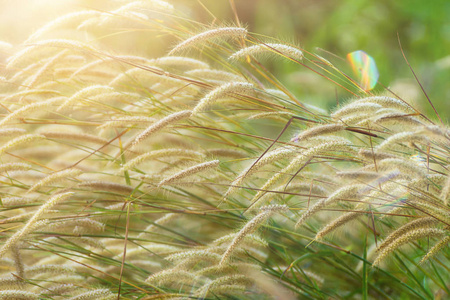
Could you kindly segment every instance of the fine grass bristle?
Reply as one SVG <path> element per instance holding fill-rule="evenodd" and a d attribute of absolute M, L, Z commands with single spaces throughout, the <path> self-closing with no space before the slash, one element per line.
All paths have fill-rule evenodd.
<path fill-rule="evenodd" d="M 266 44 L 260 44 L 241 49 L 229 57 L 229 60 L 235 61 L 244 58 L 248 56 L 257 56 L 266 52 L 271 52 L 277 55 L 284 56 L 290 59 L 298 60 L 302 60 L 303 56 L 303 52 L 296 48 L 288 45 L 272 43 L 268 43 Z"/>
<path fill-rule="evenodd" d="M 254 87 L 251 83 L 243 82 L 230 82 L 232 83 L 227 83 L 215 89 L 202 98 L 198 104 L 195 107 L 192 112 L 194 116 L 201 112 L 203 112 L 209 107 L 217 100 L 230 94 L 238 95 L 241 94 L 246 94 L 250 93 L 254 91 Z"/>
<path fill-rule="evenodd" d="M 197 173 L 202 172 L 209 169 L 218 167 L 220 162 L 219 160 L 212 160 L 214 161 L 205 162 L 191 167 L 181 171 L 161 181 L 158 185 L 159 187 L 172 184 L 174 182 Z"/>
<path fill-rule="evenodd" d="M 188 48 L 199 44 L 212 39 L 217 39 L 221 38 L 230 37 L 237 39 L 239 38 L 243 38 L 247 35 L 247 31 L 245 28 L 233 27 L 222 27 L 224 28 L 219 28 L 208 30 L 193 36 L 185 40 L 174 47 L 169 53 L 169 56 L 182 51 Z"/>
<path fill-rule="evenodd" d="M 135 147 L 145 139 L 149 138 L 148 137 L 162 129 L 171 124 L 190 117 L 192 115 L 192 111 L 190 110 L 184 110 L 186 111 L 181 111 L 171 114 L 168 116 L 151 125 L 136 137 L 132 143 L 132 147 Z"/>

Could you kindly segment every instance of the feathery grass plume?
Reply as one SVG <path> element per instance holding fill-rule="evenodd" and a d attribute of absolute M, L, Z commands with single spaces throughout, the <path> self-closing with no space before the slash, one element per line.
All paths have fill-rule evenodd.
<path fill-rule="evenodd" d="M 130 170 L 139 164 L 147 160 L 157 158 L 174 157 L 172 156 L 181 157 L 185 157 L 192 158 L 201 159 L 205 158 L 205 154 L 197 151 L 185 149 L 171 148 L 173 149 L 168 149 L 154 150 L 143 154 L 129 161 L 121 167 L 124 170 Z"/>
<path fill-rule="evenodd" d="M 361 170 L 356 170 L 354 171 L 346 171 L 336 172 L 336 176 L 347 179 L 367 181 L 371 181 L 381 176 L 380 175 L 380 174 L 376 172 L 367 171 Z"/>
<path fill-rule="evenodd" d="M 347 140 L 333 140 L 331 137 L 329 141 L 321 144 L 310 148 L 299 155 L 292 160 L 288 166 L 287 166 L 268 180 L 266 182 L 260 190 L 251 201 L 254 202 L 261 197 L 265 192 L 263 191 L 269 190 L 287 174 L 295 172 L 312 158 L 315 156 L 327 151 L 343 151 L 349 154 L 356 152 L 353 147 L 349 145 L 351 143 Z"/>
<path fill-rule="evenodd" d="M 77 186 L 82 187 L 86 187 L 92 190 L 98 191 L 105 191 L 119 194 L 128 195 L 132 193 L 134 189 L 133 187 L 113 182 L 101 181 L 84 181 Z"/>
<path fill-rule="evenodd" d="M 444 185 L 443 186 L 442 191 L 440 196 L 446 206 L 448 203 L 448 202 L 450 194 L 450 172 L 447 176 L 447 180 L 446 180 Z"/>
<path fill-rule="evenodd" d="M 309 129 L 303 131 L 296 136 L 290 141 L 297 142 L 307 140 L 314 137 L 337 132 L 341 131 L 345 129 L 345 126 L 342 124 L 325 124 L 327 125 L 322 125 L 313 127 Z"/>
<path fill-rule="evenodd" d="M 419 193 L 412 191 L 408 196 L 408 200 L 407 204 L 412 205 L 417 209 L 426 212 L 428 215 L 440 220 L 450 220 L 450 210 L 443 205 L 443 203 L 438 202 L 431 196 L 425 192 Z"/>
<path fill-rule="evenodd" d="M 37 213 L 35 213 L 31 219 L 27 222 L 23 228 L 12 235 L 3 245 L 0 249 L 0 258 L 1 258 L 10 250 L 17 249 L 16 247 L 19 242 L 25 237 L 37 229 L 45 226 L 48 222 L 47 220 L 43 220 L 39 221 L 34 217 Z M 37 216 L 40 217 L 41 213 Z M 37 212 L 39 213 L 40 211 Z"/>
<path fill-rule="evenodd" d="M 135 147 L 145 139 L 164 128 L 178 121 L 191 117 L 193 111 L 189 110 L 183 110 L 185 111 L 181 111 L 173 113 L 167 116 L 151 125 L 137 136 L 133 141 L 132 143 L 132 147 Z"/>
<path fill-rule="evenodd" d="M 391 158 L 397 158 L 397 156 L 393 154 L 385 152 L 379 151 L 375 151 L 372 149 L 361 148 L 358 153 L 358 156 L 369 162 L 373 162 L 375 158 L 376 161 Z"/>
<path fill-rule="evenodd" d="M 343 143 L 348 143 L 349 141 L 348 139 L 340 136 L 331 135 L 333 136 L 319 135 L 321 136 L 317 136 L 309 138 L 304 142 L 301 148 L 309 148 L 314 147 L 318 145 L 332 141 L 335 142 L 341 141 Z"/>
<path fill-rule="evenodd" d="M 10 150 L 22 144 L 26 144 L 34 142 L 38 140 L 45 139 L 45 137 L 41 135 L 35 134 L 26 134 L 13 139 L 7 143 L 0 147 L 0 155 L 1 155 Z"/>
<path fill-rule="evenodd" d="M 205 261 L 209 261 L 213 263 L 217 263 L 221 259 L 220 255 L 212 252 L 208 249 L 205 249 L 201 250 L 190 250 L 179 253 L 172 254 L 164 258 L 166 259 L 166 260 L 174 262 L 178 262 L 183 261 L 183 263 L 186 263 L 186 261 L 191 261 L 195 263 L 197 263 Z"/>
<path fill-rule="evenodd" d="M 77 231 L 77 234 L 91 233 L 100 232 L 104 232 L 105 224 L 95 220 L 87 218 L 77 218 L 75 219 L 66 219 L 63 221 L 57 221 L 46 226 L 45 229 L 47 231 L 54 231 L 63 232 L 68 230 L 71 232 Z"/>
<path fill-rule="evenodd" d="M 231 184 L 230 187 L 223 197 L 227 198 L 228 197 L 239 188 L 240 185 L 244 182 L 245 178 L 256 172 L 264 166 L 280 160 L 286 158 L 291 158 L 297 154 L 297 150 L 292 147 L 288 147 L 284 148 L 279 148 L 269 152 L 264 155 L 257 163 L 250 166 L 242 171 Z"/>
<path fill-rule="evenodd" d="M 46 186 L 50 184 L 64 180 L 68 178 L 74 178 L 78 176 L 84 172 L 79 169 L 71 168 L 72 169 L 68 169 L 60 171 L 55 172 L 45 177 L 41 180 L 36 183 L 32 186 L 31 186 L 27 192 L 28 193 L 30 193 L 38 190 L 42 187 Z"/>
<path fill-rule="evenodd" d="M 58 112 L 63 110 L 70 105 L 75 102 L 79 102 L 79 100 L 83 100 L 101 93 L 114 92 L 113 88 L 109 86 L 99 85 L 93 85 L 84 88 L 74 94 L 61 105 L 59 106 L 57 110 Z"/>
<path fill-rule="evenodd" d="M 54 51 L 63 49 L 69 49 L 81 51 L 87 51 L 98 52 L 95 48 L 85 43 L 79 41 L 63 39 L 50 39 L 48 40 L 39 41 L 27 47 L 9 58 L 6 68 L 11 69 L 15 67 L 19 67 L 24 61 L 32 59 L 32 55 L 40 56 L 45 57 L 51 56 L 52 51 L 49 51 L 49 48 Z M 37 53 L 36 51 L 41 51 Z M 45 55 L 42 53 L 46 53 Z"/>
<path fill-rule="evenodd" d="M 48 222 L 48 220 L 39 220 L 43 214 L 47 213 L 52 207 L 63 201 L 75 193 L 71 192 L 68 192 L 66 193 L 57 194 L 52 197 L 39 208 L 28 221 L 22 229 L 9 238 L 0 250 L 0 258 L 9 250 L 17 245 L 17 243 L 21 240 L 27 235 L 36 229 L 44 227 Z"/>
<path fill-rule="evenodd" d="M 372 117 L 373 119 L 373 114 L 367 112 L 365 113 L 356 113 L 346 117 L 339 119 L 340 122 L 349 126 L 353 126 L 357 127 L 368 128 L 369 126 L 376 127 L 373 124 Z"/>
<path fill-rule="evenodd" d="M 17 162 L 19 163 L 10 163 L 0 164 L 0 173 L 6 172 L 9 171 L 22 171 L 31 169 L 31 165 L 25 163 L 21 163 Z"/>
<path fill-rule="evenodd" d="M 358 196 L 360 191 L 367 186 L 363 184 L 352 184 L 354 185 L 345 186 L 338 189 L 327 198 L 319 201 L 306 211 L 305 211 L 297 222 L 295 226 L 297 228 L 303 224 L 306 220 L 327 206 L 335 203 L 338 201 L 346 201 L 351 198 L 354 198 Z"/>
<path fill-rule="evenodd" d="M 89 300 L 104 299 L 105 297 L 112 296 L 111 290 L 110 292 L 109 289 L 98 289 L 90 291 L 89 291 L 73 297 L 67 299 L 72 300 Z M 113 296 L 116 297 L 118 296 Z"/>
<path fill-rule="evenodd" d="M 450 139 L 450 129 L 446 128 L 442 126 L 434 125 L 430 125 L 426 126 L 423 126 L 419 131 L 419 133 L 423 133 L 421 132 L 427 133 L 428 137 L 430 135 L 435 139 L 443 140 L 448 142 Z"/>
<path fill-rule="evenodd" d="M 40 69 L 27 79 L 26 84 L 28 86 L 32 87 L 36 85 L 44 78 L 45 79 L 46 72 L 47 74 L 49 69 L 50 70 L 63 58 L 70 54 L 68 49 L 60 52 L 49 59 L 45 62 L 45 63 Z"/>
<path fill-rule="evenodd" d="M 4 118 L 0 121 L 0 126 L 3 126 L 8 123 L 14 120 L 14 119 L 21 118 L 31 113 L 31 112 L 38 111 L 45 109 L 50 109 L 53 104 L 61 101 L 62 99 L 59 97 L 55 98 L 54 98 L 36 103 L 29 104 L 9 114 Z"/>
<path fill-rule="evenodd" d="M 29 37 L 25 42 L 25 44 L 37 40 L 42 36 L 51 31 L 55 29 L 59 29 L 62 27 L 70 27 L 76 24 L 91 18 L 97 16 L 101 13 L 92 9 L 87 11 L 80 11 L 67 14 L 56 19 L 48 23 L 36 31 L 31 35 Z"/>
<path fill-rule="evenodd" d="M 17 244 L 11 249 L 12 256 L 16 270 L 16 272 L 18 276 L 23 278 L 25 274 L 25 270 L 23 262 L 21 253 L 20 252 L 20 246 L 21 245 Z"/>
<path fill-rule="evenodd" d="M 247 34 L 247 29 L 238 27 L 224 27 L 208 30 L 193 36 L 183 41 L 177 45 L 169 52 L 169 56 L 181 51 L 209 40 L 216 40 L 218 39 L 223 40 L 228 37 L 236 39 L 245 38 Z"/>
<path fill-rule="evenodd" d="M 0 292 L 0 299 L 9 300 L 9 299 L 20 300 L 35 300 L 39 299 L 39 295 L 31 292 L 20 290 L 3 290 L 1 291 Z"/>
<path fill-rule="evenodd" d="M 289 118 L 293 116 L 294 114 L 290 112 L 286 112 L 282 111 L 279 112 L 277 111 L 273 112 L 267 112 L 255 114 L 251 115 L 248 119 L 250 120 L 259 119 L 270 118 L 278 120 L 286 121 L 285 117 Z"/>
<path fill-rule="evenodd" d="M 226 96 L 230 94 L 238 95 L 239 94 L 246 94 L 253 93 L 255 90 L 253 84 L 246 82 L 231 82 L 222 85 L 216 88 L 203 97 L 192 111 L 192 114 L 195 115 L 201 112 L 203 112 L 217 100 Z"/>
<path fill-rule="evenodd" d="M 14 104 L 24 102 L 24 100 L 27 100 L 27 102 L 36 101 L 41 101 L 40 99 L 45 97 L 45 99 L 48 95 L 52 95 L 61 96 L 61 93 L 58 91 L 48 89 L 44 89 L 39 88 L 35 89 L 29 89 L 22 91 L 16 92 L 7 96 L 2 99 L 5 103 L 9 103 L 10 102 Z M 37 97 L 32 97 L 32 96 L 36 96 Z M 18 99 L 19 101 L 16 100 Z M 44 101 L 46 100 L 41 100 Z"/>
<path fill-rule="evenodd" d="M 411 221 L 398 228 L 394 231 L 387 237 L 384 240 L 379 246 L 376 251 L 380 252 L 396 240 L 406 234 L 410 231 L 413 231 L 424 227 L 429 228 L 438 223 L 439 222 L 436 218 L 430 217 L 421 217 L 421 218 Z"/>
<path fill-rule="evenodd" d="M 117 128 L 133 126 L 137 124 L 141 124 L 141 123 L 146 125 L 149 123 L 153 123 L 157 120 L 155 118 L 142 116 L 125 116 L 127 117 L 123 117 L 108 121 L 97 127 L 100 129 L 104 129 L 112 127 Z"/>
<path fill-rule="evenodd" d="M 37 265 L 30 267 L 25 268 L 26 275 L 29 277 L 45 273 L 60 274 L 68 274 L 75 273 L 75 269 L 71 267 L 67 266 L 59 265 L 52 265 L 46 264 L 44 265 Z"/>
<path fill-rule="evenodd" d="M 385 96 L 370 96 L 372 97 L 368 97 L 356 100 L 356 102 L 361 103 L 367 102 L 374 103 L 378 104 L 386 108 L 393 108 L 402 111 L 408 112 L 411 113 L 416 111 L 407 103 L 398 99 L 393 98 Z"/>
<path fill-rule="evenodd" d="M 172 5 L 168 2 L 161 0 L 147 0 L 145 1 L 135 1 L 128 3 L 113 11 L 112 14 L 120 14 L 137 8 L 141 9 L 150 10 L 159 10 L 168 13 L 172 13 L 174 9 L 173 5 Z"/>
<path fill-rule="evenodd" d="M 4 276 L 0 277 L 0 290 L 23 290 L 24 285 L 22 280 L 18 279 L 17 276 L 11 275 L 13 276 Z M 23 275 L 16 274 L 19 275 L 21 277 L 23 277 Z M 3 266 L 6 268 L 6 267 L 4 264 Z"/>
<path fill-rule="evenodd" d="M 241 284 L 246 284 L 244 283 L 250 284 L 252 283 L 251 279 L 247 276 L 246 275 L 234 274 L 236 275 L 232 275 L 222 276 L 207 283 L 197 290 L 195 294 L 198 295 L 202 295 L 202 297 L 206 297 L 206 296 L 209 292 L 214 293 L 216 293 L 216 287 L 220 288 L 224 286 L 236 285 Z M 228 292 L 224 290 L 222 290 L 226 293 Z"/>
<path fill-rule="evenodd" d="M 227 265 L 215 265 L 207 267 L 205 267 L 195 273 L 202 276 L 215 276 L 218 274 L 231 274 L 242 273 L 240 274 L 247 272 L 248 270 L 261 271 L 261 266 L 250 263 L 244 263 L 240 262 L 234 263 L 229 262 Z"/>
<path fill-rule="evenodd" d="M 156 283 L 159 285 L 163 285 L 166 283 L 175 284 L 173 283 L 184 284 L 182 283 L 190 284 L 197 279 L 198 275 L 184 270 L 174 269 L 167 269 L 151 275 L 144 281 L 151 284 Z"/>
<path fill-rule="evenodd" d="M 17 69 L 23 68 L 22 72 L 17 72 L 9 81 L 14 82 L 22 77 L 23 74 L 28 75 L 31 71 L 39 66 L 39 64 L 34 62 L 32 63 L 29 62 L 34 58 L 35 60 L 39 58 L 42 53 L 45 49 L 37 47 L 28 46 L 17 52 L 12 56 L 7 59 L 7 64 L 6 69 L 12 70 Z M 20 65 L 25 65 L 24 60 L 26 63 L 28 59 L 28 65 L 26 67 Z"/>
<path fill-rule="evenodd" d="M 283 44 L 275 43 L 263 43 L 244 48 L 238 51 L 231 55 L 228 59 L 231 61 L 236 61 L 240 59 L 246 58 L 248 56 L 257 56 L 261 54 L 269 53 L 273 53 L 280 56 L 285 57 L 299 61 L 303 59 L 303 52 L 295 47 Z"/>
<path fill-rule="evenodd" d="M 338 120 L 356 113 L 358 114 L 365 113 L 372 113 L 378 110 L 383 107 L 380 104 L 367 102 L 367 103 L 363 102 L 361 103 L 357 101 L 356 101 L 346 105 L 332 113 L 330 116 L 335 119 Z"/>
<path fill-rule="evenodd" d="M 29 147 L 21 149 L 18 149 L 13 153 L 22 157 L 32 158 L 40 160 L 47 160 L 51 158 L 55 157 L 60 154 L 65 150 L 67 149 L 65 145 L 61 144 L 58 144 L 53 143 L 49 144 L 46 144 L 41 146 L 37 145 L 33 147 Z M 38 176 L 37 174 L 35 177 Z"/>
<path fill-rule="evenodd" d="M 43 297 L 43 295 L 60 295 L 65 294 L 72 290 L 76 288 L 77 287 L 73 284 L 69 283 L 70 284 L 61 284 L 49 287 L 46 287 L 46 291 L 41 293 L 40 296 Z"/>
<path fill-rule="evenodd" d="M 237 233 L 224 253 L 220 261 L 219 265 L 224 265 L 238 245 L 241 243 L 244 237 L 252 233 L 266 220 L 273 214 L 279 212 L 286 211 L 290 208 L 285 205 L 268 205 L 270 206 L 261 207 L 259 214 L 252 219 Z"/>
<path fill-rule="evenodd" d="M 394 112 L 388 112 L 383 114 L 375 116 L 371 121 L 379 125 L 384 125 L 385 126 L 389 124 L 396 125 L 400 125 L 411 126 L 413 130 L 414 128 L 415 127 L 420 127 L 424 125 L 424 123 L 420 121 L 417 117 L 406 115 L 404 113 Z M 377 113 L 378 114 L 382 113 L 380 109 Z"/>
<path fill-rule="evenodd" d="M 306 182 L 299 182 L 291 184 L 287 187 L 283 185 L 280 186 L 276 189 L 280 191 L 284 190 L 287 192 L 297 192 L 295 193 L 303 192 L 307 192 L 308 196 L 309 196 L 311 192 L 311 196 L 314 195 L 323 196 L 328 194 L 328 192 L 327 188 L 318 184 L 314 184 L 313 182 L 317 182 L 319 180 L 314 180 L 310 182 L 312 183 Z"/>
<path fill-rule="evenodd" d="M 27 132 L 25 129 L 21 128 L 1 128 L 0 131 L 0 137 L 10 137 L 14 136 L 21 135 L 25 134 Z"/>
<path fill-rule="evenodd" d="M 195 59 L 186 57 L 172 56 L 165 56 L 167 57 L 162 57 L 155 60 L 154 59 L 154 64 L 160 67 L 167 67 L 165 66 L 186 70 L 199 70 L 208 69 L 210 68 L 208 64 L 202 61 Z"/>
<path fill-rule="evenodd" d="M 292 195 L 293 192 L 297 196 L 306 196 L 310 197 L 314 199 L 319 198 L 323 198 L 323 196 L 328 194 L 327 190 L 322 186 L 304 182 L 297 183 L 291 184 L 287 187 L 283 184 L 275 188 L 272 193 L 271 190 L 265 194 L 252 203 L 251 208 L 247 210 L 250 212 L 260 207 L 258 206 L 264 205 L 271 201 L 281 201 L 283 196 L 287 194 L 284 193 L 290 193 L 286 195 Z M 303 195 L 299 195 L 299 193 L 304 193 Z"/>
<path fill-rule="evenodd" d="M 425 136 L 421 135 L 416 132 L 401 132 L 391 136 L 385 140 L 380 144 L 376 146 L 376 150 L 382 150 L 395 146 L 395 144 L 398 144 L 406 142 L 415 142 L 423 144 L 427 144 L 431 141 Z"/>
<path fill-rule="evenodd" d="M 4 41 L 0 41 L 0 52 L 6 52 L 10 51 L 13 47 L 13 45 L 9 43 Z"/>
<path fill-rule="evenodd" d="M 242 158 L 246 157 L 246 153 L 242 151 L 233 149 L 225 148 L 217 148 L 213 149 L 207 149 L 206 152 L 207 154 L 212 156 L 215 157 L 223 157 L 238 158 Z"/>
<path fill-rule="evenodd" d="M 446 235 L 446 231 L 441 229 L 435 228 L 419 228 L 414 230 L 408 231 L 403 235 L 395 239 L 388 244 L 384 246 L 373 263 L 373 266 L 377 266 L 390 254 L 398 248 L 403 245 L 416 240 L 423 238 L 428 238 L 441 237 Z"/>
<path fill-rule="evenodd" d="M 1 221 L 2 224 L 6 224 L 11 223 L 22 221 L 28 218 L 32 215 L 33 215 L 33 212 L 26 212 L 20 211 L 18 215 L 16 214 L 15 216 L 3 218 Z"/>
<path fill-rule="evenodd" d="M 37 200 L 28 198 L 20 197 L 2 197 L 1 200 L 2 205 L 5 207 L 9 207 L 27 205 L 36 202 L 36 201 Z"/>
<path fill-rule="evenodd" d="M 152 67 L 153 70 L 159 72 L 159 74 L 155 74 L 155 73 L 141 67 L 135 67 L 124 72 L 120 73 L 109 82 L 109 86 L 118 88 L 123 87 L 128 88 L 131 84 L 135 84 L 137 81 L 141 85 L 146 85 L 151 86 L 152 84 L 156 84 L 160 83 L 165 80 L 168 81 L 172 80 L 176 82 L 178 81 L 173 78 L 166 76 L 162 75 L 165 71 L 160 68 L 156 67 Z"/>
<path fill-rule="evenodd" d="M 329 223 L 318 232 L 315 237 L 316 240 L 320 240 L 322 239 L 328 234 L 336 229 L 361 216 L 361 212 L 349 212 L 340 216 Z"/>
<path fill-rule="evenodd" d="M 297 298 L 291 289 L 295 290 L 299 289 L 294 285 L 292 285 L 285 282 L 282 284 L 279 280 L 275 280 L 268 275 L 263 272 L 257 272 L 250 270 L 245 274 L 250 278 L 252 278 L 252 280 L 258 289 L 262 291 L 266 295 L 267 295 L 272 299 L 278 299 L 293 300 Z"/>
<path fill-rule="evenodd" d="M 417 176 L 422 177 L 426 175 L 426 168 L 417 164 L 417 163 L 411 160 L 404 159 L 400 158 L 388 158 L 377 161 L 376 166 L 374 164 L 368 165 L 363 169 L 366 171 L 376 171 L 374 170 L 383 171 L 389 171 L 396 168 L 400 171 L 400 174 L 408 176 Z"/>
<path fill-rule="evenodd" d="M 208 289 L 206 290 L 216 295 L 239 295 L 244 292 L 247 288 L 247 286 L 240 284 L 229 284 L 217 285 L 218 284 L 214 285 L 213 289 Z"/>
<path fill-rule="evenodd" d="M 425 262 L 436 255 L 440 250 L 447 246 L 448 243 L 450 243 L 450 236 L 446 236 L 434 245 L 421 260 L 419 263 L 421 264 Z"/>
<path fill-rule="evenodd" d="M 169 185 L 179 180 L 184 178 L 198 173 L 207 170 L 218 167 L 220 162 L 219 160 L 213 160 L 211 161 L 210 161 L 195 165 L 191 167 L 181 171 L 159 182 L 158 187 L 160 187 L 164 185 Z"/>

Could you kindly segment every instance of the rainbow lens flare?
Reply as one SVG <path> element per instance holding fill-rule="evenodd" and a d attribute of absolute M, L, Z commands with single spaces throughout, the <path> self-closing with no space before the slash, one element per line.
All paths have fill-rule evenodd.
<path fill-rule="evenodd" d="M 365 52 L 361 50 L 359 50 L 347 54 L 347 59 L 350 63 L 355 74 L 359 77 L 360 81 L 360 87 L 366 91 L 368 91 L 374 88 L 377 82 L 379 75 L 374 59 Z"/>

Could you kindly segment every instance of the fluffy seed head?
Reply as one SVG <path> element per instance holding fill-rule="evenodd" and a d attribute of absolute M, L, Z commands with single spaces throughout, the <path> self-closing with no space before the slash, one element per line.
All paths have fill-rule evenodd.
<path fill-rule="evenodd" d="M 161 181 L 158 185 L 160 187 L 164 185 L 168 185 L 183 178 L 187 177 L 192 175 L 209 169 L 216 168 L 219 166 L 220 161 L 218 160 L 215 160 L 207 162 L 196 165 L 184 170 L 177 173 Z"/>
<path fill-rule="evenodd" d="M 82 173 L 83 173 L 81 170 L 77 169 L 69 169 L 57 172 L 56 172 L 47 176 L 33 185 L 28 191 L 27 193 L 30 193 L 38 190 L 42 187 L 53 183 L 61 181 L 67 178 L 72 178 L 76 177 Z"/>
<path fill-rule="evenodd" d="M 244 58 L 248 56 L 257 56 L 261 54 L 269 52 L 270 53 L 274 53 L 278 55 L 292 59 L 299 60 L 303 60 L 303 52 L 297 48 L 287 45 L 283 44 L 269 43 L 264 44 L 260 44 L 244 48 L 235 53 L 229 57 L 229 60 L 234 61 Z"/>
<path fill-rule="evenodd" d="M 397 238 L 383 248 L 379 253 L 379 254 L 373 263 L 373 266 L 377 266 L 390 254 L 398 248 L 403 245 L 410 242 L 423 238 L 428 238 L 441 237 L 446 234 L 444 230 L 436 228 L 420 228 L 415 230 L 409 231 L 405 234 Z"/>
<path fill-rule="evenodd" d="M 180 43 L 172 49 L 169 53 L 170 56 L 176 53 L 184 50 L 188 48 L 199 44 L 212 39 L 222 38 L 229 37 L 237 39 L 240 38 L 244 38 L 247 34 L 247 29 L 238 27 L 225 27 L 219 28 L 209 30 L 198 34 L 187 39 Z"/>
<path fill-rule="evenodd" d="M 232 83 L 227 83 L 215 89 L 202 98 L 192 112 L 193 115 L 195 115 L 206 110 L 210 106 L 217 100 L 226 96 L 230 94 L 248 94 L 254 92 L 254 87 L 251 83 L 245 82 L 230 82 Z"/>
<path fill-rule="evenodd" d="M 322 125 L 311 128 L 300 133 L 295 137 L 291 140 L 297 142 L 303 141 L 316 136 L 333 133 L 341 131 L 345 129 L 345 126 L 342 124 L 325 124 L 327 125 Z"/>
<path fill-rule="evenodd" d="M 188 118 L 192 115 L 192 111 L 190 110 L 183 110 L 185 111 L 180 111 L 172 114 L 151 125 L 140 134 L 136 137 L 132 143 L 132 147 L 134 147 L 144 140 L 145 139 L 169 125 L 181 120 Z"/>
<path fill-rule="evenodd" d="M 30 143 L 41 139 L 45 139 L 45 137 L 41 135 L 35 134 L 26 134 L 28 135 L 23 135 L 16 138 L 3 145 L 0 149 L 0 155 L 19 145 L 24 144 Z"/>
<path fill-rule="evenodd" d="M 261 212 L 257 215 L 251 220 L 237 233 L 227 249 L 222 256 L 221 260 L 219 264 L 224 265 L 228 258 L 243 239 L 246 236 L 252 233 L 258 228 L 260 224 L 269 218 L 274 213 L 288 210 L 288 206 L 284 205 L 271 205 L 269 206 L 265 206 L 260 209 Z"/>

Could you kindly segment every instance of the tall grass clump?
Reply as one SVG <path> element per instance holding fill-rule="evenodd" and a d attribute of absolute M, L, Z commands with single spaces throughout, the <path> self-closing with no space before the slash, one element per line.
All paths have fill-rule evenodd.
<path fill-rule="evenodd" d="M 388 90 L 374 93 L 362 90 L 354 80 L 324 58 L 292 44 L 260 36 L 239 25 L 200 25 L 163 0 L 110 2 L 103 10 L 85 10 L 61 17 L 35 31 L 23 44 L 12 46 L 1 75 L 0 164 L 1 183 L 0 298 L 5 299 L 426 299 L 450 296 L 449 248 L 450 226 L 450 128 L 436 116 L 428 116 Z M 324 75 L 350 98 L 330 113 L 302 101 L 264 66 L 268 58 Z M 148 38 L 167 47 L 165 54 L 150 57 L 138 42 Z M 121 39 L 130 39 L 137 47 L 125 47 Z"/>

